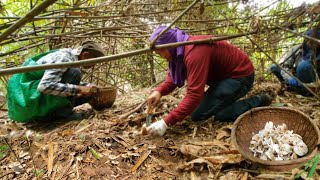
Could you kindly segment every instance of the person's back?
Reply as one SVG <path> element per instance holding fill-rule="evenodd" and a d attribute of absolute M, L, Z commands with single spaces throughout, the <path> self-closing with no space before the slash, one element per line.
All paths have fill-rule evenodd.
<path fill-rule="evenodd" d="M 90 100 L 92 84 L 81 82 L 81 73 L 80 68 L 71 68 L 60 68 L 37 71 L 27 73 L 15 74 L 9 79 L 8 86 L 8 107 L 10 119 L 20 122 L 28 122 L 34 120 L 51 118 L 56 119 L 77 119 L 81 118 L 81 115 L 74 112 L 73 107 L 87 102 Z M 87 59 L 104 56 L 104 50 L 98 45 L 91 41 L 87 41 L 79 47 L 75 49 L 66 48 L 64 49 L 50 51 L 36 56 L 29 59 L 22 65 L 26 66 L 30 66 L 46 64 L 70 62 Z"/>
<path fill-rule="evenodd" d="M 218 41 L 211 44 L 207 44 L 191 45 L 185 46 L 186 55 L 185 56 L 185 64 L 194 63 L 195 59 L 199 59 L 200 54 L 202 58 L 200 58 L 201 62 L 205 68 L 199 71 L 203 73 L 208 71 L 208 75 L 204 74 L 204 78 L 211 82 L 220 80 L 228 78 L 241 78 L 249 75 L 254 72 L 254 68 L 250 60 L 246 54 L 237 47 L 233 45 L 226 41 Z M 214 36 L 206 35 L 194 35 L 189 37 L 188 41 L 198 40 L 210 38 Z M 194 74 L 190 74 L 190 76 L 197 76 Z M 199 73 L 198 71 L 194 73 Z"/>
<path fill-rule="evenodd" d="M 8 114 L 11 120 L 14 120 L 20 122 L 26 122 L 44 117 L 50 112 L 57 108 L 68 105 L 70 103 L 68 99 L 64 98 L 65 97 L 58 98 L 48 95 L 44 95 L 37 90 L 39 83 L 45 72 L 46 71 L 40 70 L 26 73 L 15 74 L 9 79 L 7 88 Z M 33 66 L 38 65 L 37 61 L 43 57 L 45 57 L 49 54 L 55 53 L 55 51 L 50 51 L 33 57 L 28 59 L 24 62 L 23 66 Z"/>
<path fill-rule="evenodd" d="M 301 44 L 298 44 L 289 49 L 289 51 L 279 60 L 280 65 L 283 65 L 283 67 L 288 69 L 290 70 L 296 67 L 296 65 L 300 62 L 301 58 L 302 52 Z"/>

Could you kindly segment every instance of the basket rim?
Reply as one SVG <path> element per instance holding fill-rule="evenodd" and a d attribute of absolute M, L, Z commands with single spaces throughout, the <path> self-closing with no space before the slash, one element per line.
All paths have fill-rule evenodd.
<path fill-rule="evenodd" d="M 262 165 L 269 166 L 280 166 L 296 164 L 305 162 L 306 161 L 311 159 L 316 154 L 318 150 L 318 146 L 320 143 L 320 132 L 318 126 L 311 120 L 312 119 L 299 110 L 294 109 L 287 107 L 273 107 L 267 106 L 269 107 L 258 107 L 247 111 L 238 117 L 234 123 L 232 128 L 231 137 L 231 141 L 233 145 L 240 153 L 244 158 L 249 160 L 253 162 L 254 163 L 258 163 Z M 315 130 L 317 135 L 318 135 L 318 140 L 317 144 L 313 150 L 309 155 L 293 160 L 273 161 L 267 160 L 263 160 L 259 158 L 253 156 L 247 155 L 243 149 L 243 148 L 239 146 L 237 142 L 235 137 L 236 137 L 235 133 L 237 126 L 244 116 L 245 116 L 253 112 L 262 111 L 264 110 L 282 110 L 296 112 L 300 114 L 306 118 L 311 124 Z"/>

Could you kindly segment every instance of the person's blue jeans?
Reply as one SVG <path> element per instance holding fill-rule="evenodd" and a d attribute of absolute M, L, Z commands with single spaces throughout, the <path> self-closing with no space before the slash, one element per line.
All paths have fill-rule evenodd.
<path fill-rule="evenodd" d="M 312 63 L 309 61 L 301 60 L 298 64 L 296 69 L 296 73 L 295 74 L 298 79 L 304 83 L 310 83 L 315 81 L 315 74 L 314 72 Z M 284 81 L 284 79 L 281 74 L 281 70 L 276 64 L 272 64 L 270 68 L 271 72 L 282 82 Z"/>
<path fill-rule="evenodd" d="M 315 81 L 315 74 L 314 72 L 312 62 L 303 60 L 299 62 L 296 69 L 296 75 L 298 79 L 304 83 L 310 83 Z"/>
<path fill-rule="evenodd" d="M 276 64 L 272 64 L 270 68 L 270 70 L 277 78 L 281 83 L 282 81 L 283 83 L 284 79 L 281 74 L 281 70 Z"/>
<path fill-rule="evenodd" d="M 238 116 L 252 108 L 257 107 L 261 105 L 261 100 L 260 96 L 256 95 L 246 99 L 240 100 L 239 99 L 246 95 L 253 86 L 254 78 L 254 74 L 247 77 L 234 79 L 230 78 L 213 83 L 207 84 L 210 86 L 206 92 L 203 99 L 197 109 L 192 113 L 191 117 L 193 121 L 202 121 L 214 116 L 214 118 L 220 121 L 234 121 Z"/>
<path fill-rule="evenodd" d="M 315 73 L 314 70 L 313 64 L 309 61 L 302 60 L 297 66 L 296 73 L 297 78 L 302 82 L 305 83 L 311 83 L 315 81 L 316 79 Z M 300 94 L 306 96 L 311 96 L 311 92 L 310 94 L 309 91 L 302 86 L 301 85 L 297 87 L 296 86 L 296 91 Z"/>

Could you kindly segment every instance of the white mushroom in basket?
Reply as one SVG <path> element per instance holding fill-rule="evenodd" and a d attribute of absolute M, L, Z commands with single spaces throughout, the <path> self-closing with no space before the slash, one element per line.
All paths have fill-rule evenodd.
<path fill-rule="evenodd" d="M 306 155 L 308 151 L 308 147 L 303 141 L 301 136 L 297 134 L 294 134 L 292 130 L 288 130 L 287 126 L 285 124 L 274 126 L 273 122 L 270 121 L 266 123 L 265 127 L 256 134 L 253 135 L 251 140 L 249 149 L 252 151 L 254 156 L 264 160 L 277 160 L 275 161 L 284 160 L 288 160 L 297 159 L 299 155 L 300 157 Z"/>
<path fill-rule="evenodd" d="M 308 150 L 308 148 L 305 143 L 301 140 L 295 145 L 294 144 L 294 149 L 293 147 L 294 153 L 295 153 L 299 156 L 303 156 L 303 155 L 307 154 Z"/>

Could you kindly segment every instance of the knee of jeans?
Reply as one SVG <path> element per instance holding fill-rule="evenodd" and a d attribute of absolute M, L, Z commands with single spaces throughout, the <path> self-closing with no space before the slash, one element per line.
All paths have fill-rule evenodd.
<path fill-rule="evenodd" d="M 272 72 L 277 71 L 275 70 L 279 67 L 275 64 L 272 64 L 270 68 L 271 73 Z"/>
<path fill-rule="evenodd" d="M 73 107 L 70 103 L 70 105 L 64 106 L 59 108 L 54 111 L 54 116 L 59 117 L 66 117 L 70 115 L 73 111 Z"/>
<path fill-rule="evenodd" d="M 298 64 L 297 68 L 297 72 L 306 71 L 311 71 L 313 67 L 311 63 L 308 61 L 302 61 Z"/>
<path fill-rule="evenodd" d="M 61 82 L 63 82 L 73 84 L 79 84 L 81 80 L 81 73 L 80 68 L 69 68 L 65 73 L 62 78 Z"/>
<path fill-rule="evenodd" d="M 241 97 L 246 93 L 249 86 L 250 85 L 245 85 L 242 83 L 238 81 L 233 81 L 231 85 L 230 84 L 227 86 L 219 86 L 219 87 L 214 93 L 215 99 L 219 99 L 221 101 L 225 101 L 225 100 L 230 98 L 234 99 L 235 98 L 237 99 Z"/>
<path fill-rule="evenodd" d="M 236 117 L 229 117 L 224 114 L 220 113 L 218 113 L 215 115 L 215 119 L 222 122 L 229 122 L 234 121 L 238 118 Z"/>
<path fill-rule="evenodd" d="M 81 77 L 81 73 L 80 68 L 70 68 L 70 72 L 71 70 L 70 75 L 71 73 L 73 77 L 78 78 L 80 79 Z"/>
<path fill-rule="evenodd" d="M 220 121 L 224 121 L 225 119 L 225 118 L 221 113 L 217 113 L 215 116 L 216 119 Z"/>
<path fill-rule="evenodd" d="M 199 121 L 207 119 L 210 117 L 212 117 L 206 114 L 202 113 L 193 112 L 191 115 L 191 120 L 194 121 Z"/>

